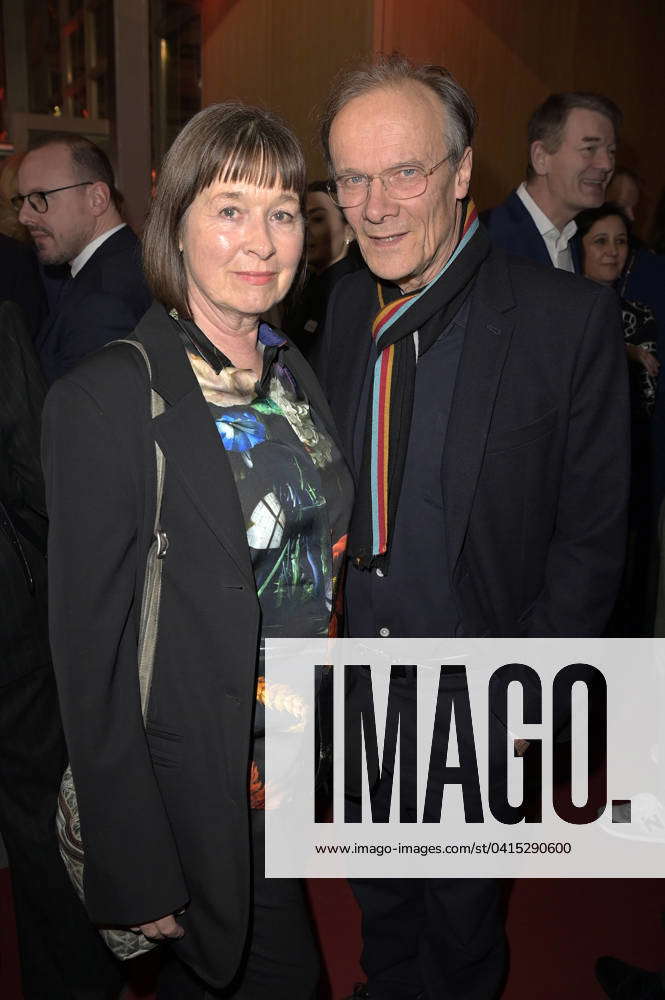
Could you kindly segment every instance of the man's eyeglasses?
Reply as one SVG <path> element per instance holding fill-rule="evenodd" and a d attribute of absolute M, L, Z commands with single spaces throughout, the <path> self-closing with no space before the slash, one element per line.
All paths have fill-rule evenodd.
<path fill-rule="evenodd" d="M 327 186 L 331 198 L 341 209 L 355 207 L 364 203 L 368 197 L 371 183 L 376 177 L 380 180 L 388 196 L 398 200 L 405 200 L 417 197 L 426 191 L 429 176 L 451 157 L 451 153 L 428 170 L 416 164 L 406 164 L 389 168 L 375 175 L 346 173 L 336 176 Z"/>
<path fill-rule="evenodd" d="M 82 186 L 87 186 L 93 183 L 92 181 L 85 181 L 45 191 L 38 191 L 25 195 L 17 194 L 10 199 L 15 211 L 20 212 L 26 199 L 32 209 L 39 214 L 45 214 L 48 210 L 48 205 L 47 196 L 54 193 Z"/>

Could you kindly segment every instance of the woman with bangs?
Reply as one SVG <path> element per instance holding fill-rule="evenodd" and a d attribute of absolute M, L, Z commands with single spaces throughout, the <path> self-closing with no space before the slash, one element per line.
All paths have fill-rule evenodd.
<path fill-rule="evenodd" d="M 351 496 L 351 480 L 341 457 L 328 407 L 313 374 L 293 345 L 260 318 L 285 296 L 301 264 L 305 163 L 292 131 L 270 112 L 227 102 L 204 109 L 184 127 L 165 158 L 144 236 L 144 268 L 156 300 L 132 336 L 145 350 L 151 372 L 134 346 L 110 344 L 53 386 L 45 410 L 45 456 L 50 519 L 51 639 L 85 849 L 85 901 L 97 925 L 130 927 L 147 938 L 167 943 L 158 999 L 221 996 L 257 1000 L 308 1000 L 317 990 L 318 960 L 301 885 L 291 879 L 266 880 L 263 870 L 264 826 L 263 728 L 266 697 L 261 650 L 266 636 L 311 637 L 329 634 L 337 568 L 342 558 Z M 161 593 L 151 686 L 144 721 L 136 666 L 145 561 L 157 527 L 160 535 Z M 166 461 L 161 512 L 156 525 L 156 444 Z M 163 412 L 151 415 L 150 387 L 161 401 Z"/>

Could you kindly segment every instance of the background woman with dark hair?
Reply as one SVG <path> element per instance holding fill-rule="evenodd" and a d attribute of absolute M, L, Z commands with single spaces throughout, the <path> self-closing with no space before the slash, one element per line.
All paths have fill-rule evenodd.
<path fill-rule="evenodd" d="M 318 179 L 307 186 L 306 207 L 306 227 L 305 244 L 308 275 L 301 293 L 294 289 L 291 303 L 284 317 L 284 329 L 305 355 L 309 356 L 323 327 L 328 301 L 334 287 L 340 279 L 358 269 L 363 263 L 351 228 L 346 221 L 343 212 L 333 201 L 328 192 L 328 184 Z"/>
<path fill-rule="evenodd" d="M 612 202 L 581 213 L 576 218 L 582 254 L 583 273 L 592 280 L 615 287 L 620 298 L 631 388 L 631 492 L 629 514 L 629 535 L 626 565 L 621 591 L 611 624 L 612 631 L 627 635 L 651 634 L 653 621 L 654 583 L 651 572 L 655 543 L 652 506 L 652 483 L 651 418 L 654 410 L 659 363 L 656 353 L 657 326 L 652 310 L 641 303 L 630 301 L 623 295 L 624 273 L 629 251 L 629 221 L 623 210 Z"/>
<path fill-rule="evenodd" d="M 614 203 L 606 203 L 600 207 L 582 212 L 576 218 L 578 235 L 581 241 L 583 272 L 587 278 L 615 287 L 620 297 L 623 316 L 624 333 L 628 358 L 638 368 L 632 369 L 634 388 L 633 403 L 634 415 L 651 416 L 655 395 L 655 386 L 660 364 L 655 354 L 656 342 L 656 326 L 652 311 L 642 304 L 625 299 L 621 280 L 628 256 L 630 223 L 624 211 Z"/>
<path fill-rule="evenodd" d="M 157 300 L 134 332 L 150 359 L 153 388 L 166 404 L 163 414 L 151 420 L 146 367 L 135 349 L 117 344 L 100 352 L 53 386 L 45 411 L 47 493 L 51 519 L 50 564 L 52 645 L 85 847 L 85 891 L 88 910 L 97 924 L 129 926 L 153 940 L 170 940 L 174 955 L 164 968 L 159 1000 L 217 995 L 269 1000 L 309 1000 L 317 985 L 318 959 L 299 882 L 266 878 L 263 873 L 263 726 L 266 691 L 259 651 L 266 636 L 325 636 L 328 631 L 338 559 L 342 556 L 351 488 L 322 391 L 298 351 L 259 318 L 286 295 L 302 256 L 305 169 L 301 151 L 291 131 L 271 113 L 229 102 L 204 109 L 185 126 L 166 156 L 143 240 L 146 275 Z M 158 630 L 145 730 L 142 719 L 137 676 L 137 642 L 143 571 L 154 528 L 156 441 L 166 460 L 161 527 L 166 536 Z"/>

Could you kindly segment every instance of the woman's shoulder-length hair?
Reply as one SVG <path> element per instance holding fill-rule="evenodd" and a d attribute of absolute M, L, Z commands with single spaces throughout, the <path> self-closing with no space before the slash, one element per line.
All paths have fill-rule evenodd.
<path fill-rule="evenodd" d="M 155 298 L 169 309 L 175 309 L 182 318 L 191 318 L 187 295 L 186 275 L 179 247 L 182 221 L 188 209 L 198 194 L 217 180 L 248 183 L 263 187 L 281 186 L 284 190 L 297 194 L 303 208 L 306 182 L 306 166 L 299 142 L 289 127 L 276 115 L 270 111 L 236 102 L 225 102 L 207 107 L 194 116 L 181 130 L 164 158 L 155 196 L 147 220 L 143 237 L 143 263 L 147 281 Z"/>

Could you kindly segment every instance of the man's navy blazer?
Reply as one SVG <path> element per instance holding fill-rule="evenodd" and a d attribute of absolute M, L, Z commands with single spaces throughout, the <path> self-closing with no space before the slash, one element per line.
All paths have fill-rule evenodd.
<path fill-rule="evenodd" d="M 74 278 L 67 284 L 57 305 L 44 322 L 35 344 L 47 382 L 51 383 L 73 367 L 82 359 L 112 340 L 127 336 L 136 326 L 150 304 L 151 296 L 144 279 L 141 266 L 140 243 L 131 229 L 127 225 L 104 241 Z"/>
<path fill-rule="evenodd" d="M 460 636 L 593 636 L 602 634 L 613 605 L 623 565 L 629 469 L 628 383 L 619 308 L 613 290 L 554 268 L 545 269 L 494 248 L 481 266 L 474 288 L 443 450 L 441 489 L 450 589 L 460 612 Z M 364 269 L 341 280 L 333 292 L 315 366 L 334 415 L 346 455 L 351 458 L 355 424 L 366 419 L 358 409 L 371 343 L 371 323 L 379 308 L 376 280 Z M 436 588 L 436 579 L 423 584 Z"/>
<path fill-rule="evenodd" d="M 515 189 L 502 204 L 481 214 L 482 220 L 488 230 L 494 245 L 502 248 L 509 253 L 526 258 L 552 268 L 552 262 L 544 240 L 530 214 Z M 578 247 L 576 241 L 570 243 L 574 268 L 576 273 L 581 273 Z"/>

